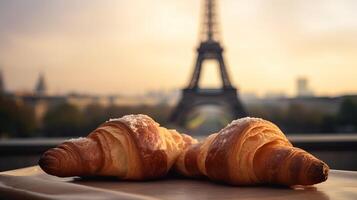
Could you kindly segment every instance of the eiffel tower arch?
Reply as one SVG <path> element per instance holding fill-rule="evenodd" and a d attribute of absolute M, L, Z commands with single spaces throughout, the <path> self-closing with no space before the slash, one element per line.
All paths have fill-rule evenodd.
<path fill-rule="evenodd" d="M 182 96 L 170 117 L 170 122 L 181 125 L 183 124 L 189 112 L 195 107 L 208 104 L 217 105 L 227 108 L 227 109 L 234 118 L 238 118 L 246 116 L 246 113 L 243 106 L 238 97 L 238 91 L 231 83 L 226 67 L 223 56 L 223 49 L 218 39 L 218 24 L 215 10 L 216 6 L 215 0 L 205 0 L 204 18 L 203 22 L 201 40 L 199 47 L 197 49 L 197 59 L 191 79 L 187 87 L 182 90 Z M 199 82 L 201 75 L 202 68 L 204 60 L 216 60 L 218 64 L 220 75 L 222 82 L 222 87 L 217 89 L 201 88 L 199 86 Z"/>

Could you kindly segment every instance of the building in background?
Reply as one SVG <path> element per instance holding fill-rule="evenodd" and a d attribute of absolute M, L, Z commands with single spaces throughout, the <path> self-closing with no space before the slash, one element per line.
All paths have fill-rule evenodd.
<path fill-rule="evenodd" d="M 12 99 L 19 104 L 25 104 L 33 109 L 36 123 L 41 127 L 43 119 L 49 109 L 56 107 L 62 104 L 70 104 L 75 106 L 81 110 L 84 110 L 88 105 L 96 104 L 103 107 L 116 106 L 132 106 L 145 105 L 149 106 L 162 105 L 174 105 L 177 101 L 179 94 L 178 90 L 160 91 L 148 91 L 147 93 L 139 95 L 122 95 L 118 94 L 112 95 L 95 95 L 73 92 L 65 94 L 51 94 L 48 92 L 49 86 L 46 81 L 46 77 L 41 72 L 33 90 L 29 91 L 11 91 L 4 93 L 5 91 L 2 72 L 0 69 L 0 94 L 3 94 Z"/>
<path fill-rule="evenodd" d="M 45 96 L 47 92 L 47 87 L 43 73 L 40 74 L 40 75 L 34 91 L 35 93 L 35 95 L 41 96 Z"/>
<path fill-rule="evenodd" d="M 314 94 L 312 90 L 310 89 L 308 83 L 309 85 L 308 79 L 305 77 L 299 77 L 296 82 L 297 90 L 297 97 L 310 97 L 314 96 Z"/>

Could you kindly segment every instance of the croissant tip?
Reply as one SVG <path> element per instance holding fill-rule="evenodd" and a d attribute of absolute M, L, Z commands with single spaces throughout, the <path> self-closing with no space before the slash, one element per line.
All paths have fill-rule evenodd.
<path fill-rule="evenodd" d="M 313 184 L 315 184 L 323 182 L 327 180 L 328 176 L 329 168 L 327 164 L 321 161 L 317 163 L 312 165 L 311 170 L 312 180 Z"/>
<path fill-rule="evenodd" d="M 322 181 L 326 181 L 328 177 L 329 168 L 327 164 L 323 163 L 322 167 L 323 165 L 322 174 L 323 177 Z"/>
<path fill-rule="evenodd" d="M 55 157 L 46 152 L 40 159 L 38 163 L 42 170 L 43 170 L 47 173 L 52 174 L 55 172 L 59 165 L 59 160 Z"/>

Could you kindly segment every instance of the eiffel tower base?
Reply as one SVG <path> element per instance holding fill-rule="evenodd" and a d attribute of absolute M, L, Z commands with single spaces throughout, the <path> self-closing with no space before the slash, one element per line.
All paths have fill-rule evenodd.
<path fill-rule="evenodd" d="M 244 109 L 237 96 L 237 92 L 236 88 L 230 87 L 232 88 L 212 89 L 197 89 L 199 88 L 191 89 L 182 89 L 182 95 L 181 99 L 170 117 L 170 122 L 183 126 L 188 114 L 196 107 L 202 105 L 207 105 L 207 104 L 219 106 L 226 108 L 235 119 L 245 117 L 246 113 Z"/>

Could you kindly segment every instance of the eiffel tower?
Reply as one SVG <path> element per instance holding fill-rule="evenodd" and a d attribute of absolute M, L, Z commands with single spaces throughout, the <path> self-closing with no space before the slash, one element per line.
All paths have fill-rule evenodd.
<path fill-rule="evenodd" d="M 218 39 L 218 26 L 215 0 L 205 0 L 204 18 L 203 22 L 201 40 L 200 44 L 197 50 L 198 55 L 192 77 L 187 87 L 182 90 L 182 96 L 178 104 L 170 116 L 170 122 L 183 125 L 186 116 L 194 107 L 206 104 L 210 104 L 222 106 L 228 108 L 227 110 L 231 112 L 231 114 L 234 118 L 238 118 L 246 116 L 246 113 L 241 103 L 238 98 L 238 93 L 236 88 L 231 83 L 226 67 L 222 53 L 223 53 L 223 49 Z M 219 66 L 220 76 L 222 83 L 222 87 L 217 89 L 200 88 L 198 84 L 201 76 L 202 65 L 205 60 L 216 60 Z"/>

